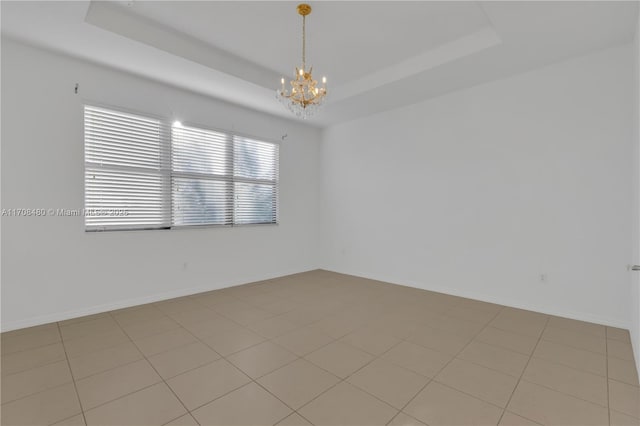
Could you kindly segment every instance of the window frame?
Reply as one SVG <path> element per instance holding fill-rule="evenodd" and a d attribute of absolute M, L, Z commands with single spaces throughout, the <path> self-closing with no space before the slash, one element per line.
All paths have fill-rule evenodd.
<path fill-rule="evenodd" d="M 160 173 L 167 182 L 163 196 L 168 201 L 169 221 L 165 226 L 151 227 L 132 227 L 125 225 L 111 225 L 95 228 L 88 228 L 85 217 L 83 225 L 86 233 L 136 231 L 159 231 L 210 228 L 226 228 L 264 226 L 278 226 L 280 222 L 280 155 L 281 141 L 223 129 L 208 125 L 204 125 L 189 121 L 180 121 L 182 126 L 194 128 L 224 134 L 229 141 L 230 148 L 225 160 L 231 161 L 231 173 L 228 182 L 231 188 L 230 192 L 232 196 L 231 217 L 231 223 L 220 224 L 210 223 L 177 225 L 173 225 L 173 209 L 174 205 L 173 186 L 173 178 L 194 175 L 186 172 L 177 172 L 173 170 L 173 140 L 172 131 L 177 119 L 150 113 L 142 112 L 132 109 L 84 100 L 81 106 L 82 110 L 83 186 L 83 212 L 86 207 L 86 197 L 87 193 L 86 178 L 87 165 L 86 156 L 86 130 L 85 111 L 86 107 L 103 109 L 119 113 L 135 115 L 146 118 L 160 121 L 160 127 L 165 136 L 161 141 L 163 160 L 168 167 L 161 169 Z M 234 176 L 234 166 L 233 161 L 234 141 L 235 137 L 274 145 L 276 149 L 275 164 L 275 178 L 273 182 L 274 192 L 275 213 L 273 222 L 237 223 L 235 218 L 236 214 L 235 198 L 236 192 L 234 187 L 236 182 L 264 184 L 264 180 L 239 177 Z"/>

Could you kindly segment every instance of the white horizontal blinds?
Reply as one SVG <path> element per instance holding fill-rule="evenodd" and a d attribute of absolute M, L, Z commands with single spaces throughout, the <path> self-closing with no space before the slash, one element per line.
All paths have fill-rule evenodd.
<path fill-rule="evenodd" d="M 173 226 L 277 223 L 279 145 L 206 129 L 177 125 L 171 127 L 163 120 L 92 106 L 85 106 L 85 221 L 87 230 L 168 228 Z"/>
<path fill-rule="evenodd" d="M 259 141 L 234 135 L 233 141 L 234 209 L 234 223 L 239 224 L 277 223 L 278 181 L 278 173 L 279 145 L 272 143 Z"/>
<path fill-rule="evenodd" d="M 167 132 L 162 122 L 156 119 L 92 106 L 85 106 L 84 111 L 85 149 L 85 226 L 89 230 L 163 228 L 170 225 L 170 207 L 168 148 Z"/>
<path fill-rule="evenodd" d="M 190 225 L 233 225 L 233 192 L 232 171 L 230 162 L 231 140 L 229 136 L 223 133 L 209 130 L 191 127 L 173 125 L 172 130 L 172 179 L 173 215 L 172 222 L 173 226 Z"/>
<path fill-rule="evenodd" d="M 234 187 L 235 193 L 235 224 L 260 224 L 277 223 L 277 195 L 275 186 L 271 185 L 236 182 Z"/>
<path fill-rule="evenodd" d="M 172 128 L 172 171 L 179 172 L 207 175 L 229 176 L 231 171 L 229 166 L 228 155 L 230 139 L 226 134 L 214 131 L 179 125 L 174 125 Z"/>

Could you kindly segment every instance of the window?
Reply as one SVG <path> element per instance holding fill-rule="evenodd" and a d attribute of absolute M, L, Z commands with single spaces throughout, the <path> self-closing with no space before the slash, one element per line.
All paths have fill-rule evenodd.
<path fill-rule="evenodd" d="M 85 222 L 87 230 L 142 229 L 163 229 L 182 226 L 215 225 L 277 224 L 278 172 L 279 145 L 274 143 L 261 141 L 224 132 L 188 126 L 176 125 L 170 126 L 167 121 L 91 106 L 85 106 Z"/>
<path fill-rule="evenodd" d="M 169 177 L 169 168 L 167 152 L 167 131 L 160 120 L 94 107 L 86 106 L 84 111 L 85 131 L 85 223 L 87 230 L 116 229 L 142 229 L 167 227 L 170 222 Z"/>

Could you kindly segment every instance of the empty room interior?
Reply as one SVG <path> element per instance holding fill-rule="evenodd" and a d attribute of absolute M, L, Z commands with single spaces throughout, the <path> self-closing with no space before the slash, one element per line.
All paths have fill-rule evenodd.
<path fill-rule="evenodd" d="M 1 232 L 1 425 L 208 426 L 640 425 L 640 2 L 636 1 L 198 1 L 1 1 Z"/>

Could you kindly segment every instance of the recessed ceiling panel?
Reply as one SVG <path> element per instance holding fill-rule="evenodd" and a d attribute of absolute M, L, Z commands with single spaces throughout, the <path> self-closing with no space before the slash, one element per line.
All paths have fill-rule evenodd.
<path fill-rule="evenodd" d="M 333 87 L 347 83 L 362 76 L 392 65 L 487 27 L 490 23 L 476 2 L 312 2 L 313 12 L 307 19 L 307 64 L 315 65 L 314 74 L 328 76 Z M 297 14 L 295 2 L 153 1 L 120 2 L 120 6 L 139 16 L 152 20 L 164 26 L 197 39 L 217 49 L 224 50 L 282 75 L 293 74 L 295 65 L 301 65 L 301 17 Z"/>
<path fill-rule="evenodd" d="M 308 65 L 315 64 L 314 75 L 329 77 L 329 96 L 325 110 L 307 122 L 311 125 L 326 126 L 409 104 L 546 65 L 596 50 L 631 42 L 637 30 L 638 1 L 598 1 L 372 2 L 313 1 L 313 12 L 308 20 Z M 275 100 L 274 92 L 282 75 L 290 75 L 301 58 L 301 20 L 296 11 L 297 2 L 142 1 L 136 0 L 114 2 L 66 1 L 3 1 L 0 27 L 3 39 L 10 38 L 271 114 L 293 119 L 292 115 Z"/>

